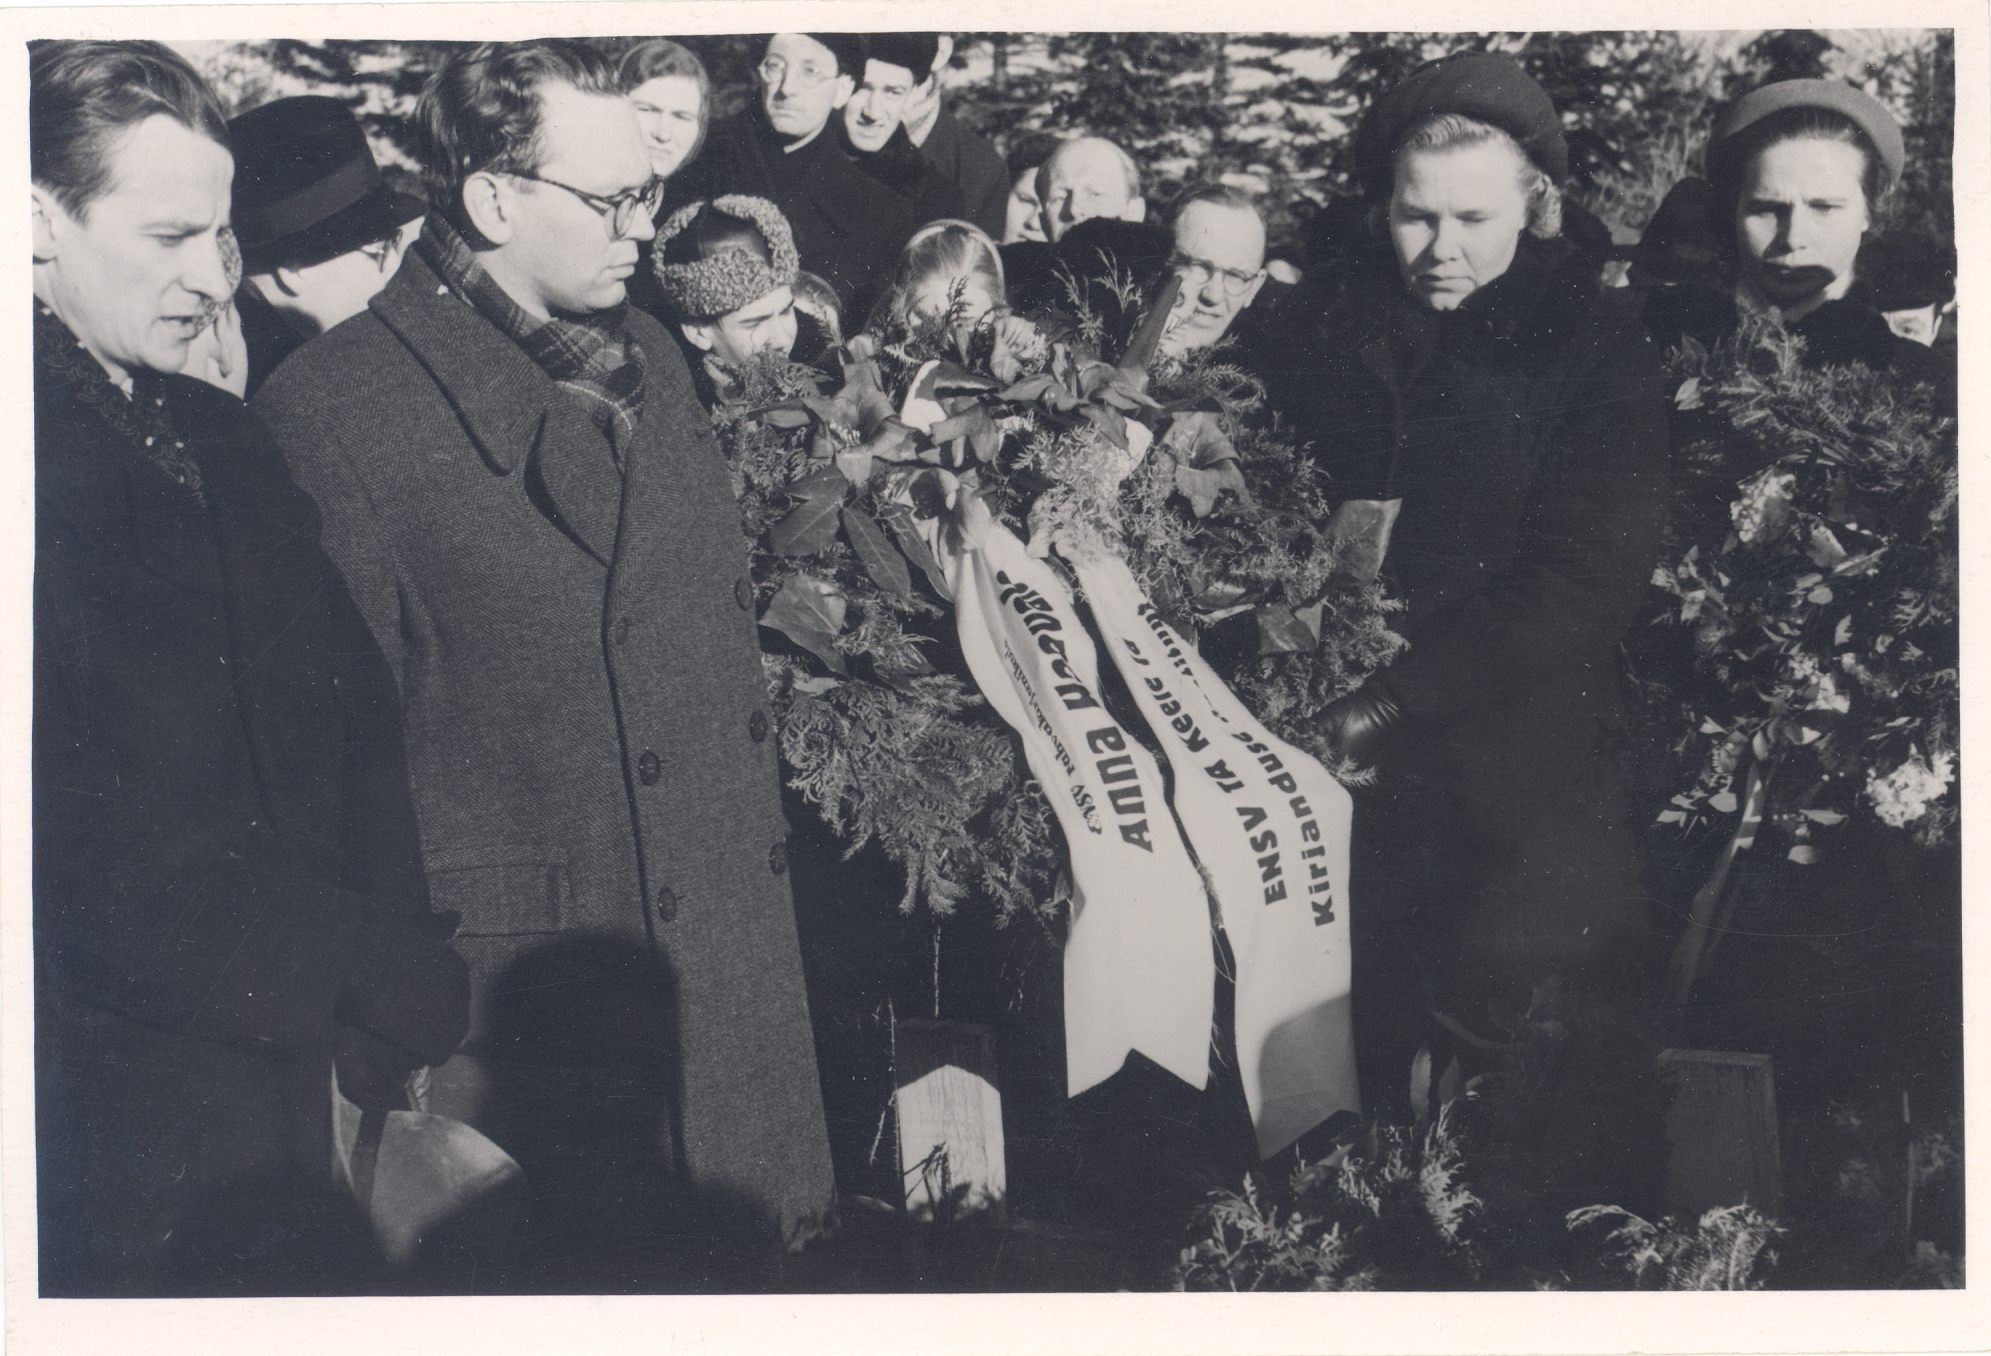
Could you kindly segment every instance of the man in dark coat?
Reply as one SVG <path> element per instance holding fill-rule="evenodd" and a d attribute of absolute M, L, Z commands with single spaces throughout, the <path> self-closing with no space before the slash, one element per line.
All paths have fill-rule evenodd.
<path fill-rule="evenodd" d="M 445 1058 L 462 1033 L 468 995 L 462 966 L 427 906 L 390 675 L 318 538 L 318 515 L 240 399 L 177 372 L 203 319 L 229 296 L 224 250 L 230 164 L 220 106 L 184 60 L 155 43 L 38 43 L 31 57 L 36 497 L 33 813 L 40 1286 L 50 1296 L 320 1292 L 367 1285 L 365 1229 L 329 1183 L 329 1097 L 335 1058 L 348 1096 L 387 1110 L 412 1069 Z"/>
<path fill-rule="evenodd" d="M 760 67 L 761 98 L 754 106 L 712 125 L 706 150 L 685 172 L 695 181 L 686 187 L 688 200 L 734 193 L 765 198 L 775 203 L 792 227 L 803 268 L 824 278 L 837 291 L 844 316 L 865 316 L 916 224 L 908 200 L 860 170 L 830 124 L 853 94 L 865 60 L 862 40 L 853 34 L 773 34 Z"/>
<path fill-rule="evenodd" d="M 944 104 L 941 91 L 941 74 L 950 62 L 954 43 L 950 35 L 933 34 L 934 54 L 928 66 L 929 75 L 914 84 L 902 118 L 908 139 L 959 193 L 963 215 L 999 242 L 1004 240 L 1008 201 L 1014 180 L 1006 161 L 990 140 L 964 125 Z"/>
<path fill-rule="evenodd" d="M 435 1075 L 431 1107 L 479 1125 L 519 1160 L 533 1189 L 527 1255 L 491 1284 L 516 1289 L 648 1291 L 759 1284 L 772 1251 L 821 1223 L 834 1195 L 787 869 L 778 771 L 755 632 L 756 598 L 725 469 L 675 343 L 650 316 L 625 305 L 625 281 L 652 226 L 655 193 L 637 119 L 601 57 L 576 43 L 487 44 L 451 59 L 417 108 L 432 198 L 422 237 L 369 311 L 304 349 L 265 386 L 256 404 L 326 514 L 326 540 L 399 678 L 424 855 L 434 896 L 465 915 L 459 938 L 475 983 L 467 1051 Z M 535 127 L 496 119 L 497 90 L 527 102 Z"/>
<path fill-rule="evenodd" d="M 842 145 L 858 168 L 908 201 L 916 228 L 937 220 L 963 217 L 965 205 L 957 185 L 932 164 L 912 143 L 903 126 L 903 114 L 914 88 L 922 80 L 929 80 L 936 47 L 934 34 L 868 34 L 864 40 L 865 59 L 861 76 L 834 127 Z"/>
<path fill-rule="evenodd" d="M 1138 167 L 1124 150 L 1106 139 L 1086 136 L 1063 141 L 1050 153 L 1036 174 L 1044 238 L 1019 240 L 1000 246 L 1010 303 L 1019 310 L 1069 308 L 1072 303 L 1066 277 L 1082 280 L 1102 278 L 1115 269 L 1145 285 L 1164 265 L 1170 250 L 1168 231 L 1149 222 Z M 1096 297 L 1090 303 L 1096 311 L 1106 298 Z"/>

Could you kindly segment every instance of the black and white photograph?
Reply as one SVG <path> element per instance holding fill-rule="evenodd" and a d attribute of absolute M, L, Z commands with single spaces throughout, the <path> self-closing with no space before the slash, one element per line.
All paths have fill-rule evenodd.
<path fill-rule="evenodd" d="M 21 11 L 8 20 L 26 122 L 32 324 L 20 348 L 8 678 L 6 1292 L 27 1351 L 120 1349 L 32 1334 L 39 1323 L 226 1318 L 197 1350 L 269 1350 L 261 1318 L 464 1314 L 492 1337 L 406 1350 L 578 1350 L 562 1316 L 618 1314 L 622 1346 L 658 1345 L 715 1297 L 795 1324 L 767 1350 L 1197 1351 L 1169 1312 L 1281 1313 L 1257 1350 L 1469 1350 L 1476 1304 L 1569 1318 L 1612 1295 L 1673 1317 L 1700 1311 L 1654 1292 L 1748 1291 L 1765 1314 L 1849 1314 L 1842 1336 L 1567 1327 L 1511 1350 L 1890 1350 L 1876 1305 L 1947 1316 L 1960 1349 L 1991 1341 L 1967 1282 L 1965 937 L 1962 429 L 1983 427 L 1964 306 L 1984 258 L 1986 15 L 1838 7 L 1857 27 L 1588 28 L 1483 3 L 1404 32 L 1379 13 L 1018 10 L 1031 24 L 941 6 L 657 5 Z M 1098 1296 L 1151 1297 L 1138 1336 L 1020 1335 Z M 1415 1331 L 1415 1298 L 1448 1305 L 1450 1334 Z M 889 1304 L 946 1297 L 909 1330 Z"/>

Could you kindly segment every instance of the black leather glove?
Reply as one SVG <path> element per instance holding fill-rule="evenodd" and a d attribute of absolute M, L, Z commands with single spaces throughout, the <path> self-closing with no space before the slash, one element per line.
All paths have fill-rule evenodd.
<path fill-rule="evenodd" d="M 1373 765 L 1377 754 L 1391 733 L 1404 722 L 1403 712 L 1390 689 L 1381 680 L 1372 678 L 1360 688 L 1334 701 L 1322 710 L 1323 731 L 1333 749 L 1342 757 L 1357 764 Z"/>
<path fill-rule="evenodd" d="M 384 926 L 370 938 L 364 958 L 347 977 L 337 1012 L 351 1026 L 408 1053 L 413 1064 L 439 1064 L 447 1060 L 461 1042 L 468 1029 L 470 986 L 466 964 L 448 942 L 407 928 Z"/>

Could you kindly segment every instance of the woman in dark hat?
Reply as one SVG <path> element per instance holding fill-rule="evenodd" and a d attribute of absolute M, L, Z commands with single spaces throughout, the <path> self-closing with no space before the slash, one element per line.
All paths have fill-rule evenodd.
<path fill-rule="evenodd" d="M 1799 373 L 1762 360 L 1763 347 L 1716 351 L 1695 375 L 1705 392 L 1743 365 L 1768 389 L 1756 407 L 1815 409 L 1823 443 L 1796 442 L 1722 398 L 1690 403 L 1673 415 L 1679 458 L 1671 513 L 1672 559 L 1690 557 L 1724 583 L 1738 558 L 1735 598 L 1757 578 L 1784 580 L 1782 544 L 1757 538 L 1735 556 L 1739 518 L 1770 465 L 1802 467 L 1814 446 L 1832 447 L 1832 427 L 1850 419 L 1869 445 L 1954 450 L 1955 358 L 1894 332 L 1887 311 L 1935 302 L 1944 288 L 1902 287 L 1900 246 L 1874 232 L 1906 164 L 1903 133 L 1884 104 L 1842 81 L 1805 79 L 1775 82 L 1743 95 L 1717 117 L 1706 150 L 1707 184 L 1691 192 L 1704 208 L 1718 291 L 1686 306 L 1687 291 L 1651 293 L 1645 312 L 1655 339 L 1668 349 L 1689 338 L 1711 349 L 1755 317 L 1804 341 Z M 1854 819 L 1830 849 L 1832 865 L 1780 879 L 1781 856 L 1771 852 L 1734 891 L 1732 937 L 1692 980 L 1698 1001 L 1684 1035 L 1696 1044 L 1715 1037 L 1773 1055 L 1786 1108 L 1917 1087 L 1917 1106 L 1953 1097 L 1958 1061 L 1960 867 L 1953 852 L 1916 846 L 1898 833 Z M 1655 588 L 1630 659 L 1643 685 L 1663 690 L 1693 712 L 1710 709 L 1705 692 L 1734 680 L 1698 643 L 1677 594 Z M 1859 505 L 1859 527 L 1887 535 L 1891 521 L 1930 519 L 1856 459 L 1833 478 L 1832 501 Z M 1689 840 L 1672 849 L 1667 891 L 1685 899 L 1706 882 L 1712 865 Z M 1867 615 L 1855 582 L 1847 582 L 1824 625 Z M 1678 215 L 1647 232 L 1680 232 Z M 1876 400 L 1875 374 L 1895 398 Z"/>
<path fill-rule="evenodd" d="M 1811 365 L 1852 362 L 1896 370 L 1914 379 L 1940 381 L 1939 365 L 1924 347 L 1894 336 L 1859 268 L 1860 249 L 1905 165 L 1905 146 L 1900 126 L 1881 102 L 1850 85 L 1820 78 L 1777 82 L 1744 95 L 1719 115 L 1706 150 L 1709 210 L 1721 251 L 1720 272 L 1734 303 L 1725 309 L 1654 307 L 1647 315 L 1655 337 L 1666 348 L 1689 336 L 1708 344 L 1733 330 L 1739 309 L 1767 312 L 1804 337 Z"/>
<path fill-rule="evenodd" d="M 1560 238 L 1561 193 L 1568 160 L 1559 117 L 1546 93 L 1508 56 L 1471 52 L 1424 65 L 1377 103 L 1358 136 L 1358 165 L 1369 208 L 1366 231 L 1308 274 L 1287 313 L 1303 316 L 1270 383 L 1274 400 L 1338 480 L 1350 506 L 1340 521 L 1366 523 L 1410 648 L 1327 714 L 1340 753 L 1379 772 L 1375 787 L 1358 793 L 1352 888 L 1357 1016 L 1365 1101 L 1384 1112 L 1405 1110 L 1411 1055 L 1441 1027 L 1504 1040 L 1545 979 L 1615 991 L 1635 969 L 1647 923 L 1616 753 L 1621 727 L 1615 648 L 1657 558 L 1667 470 L 1666 404 L 1656 352 L 1619 294 L 1601 291 L 1595 262 Z M 1583 1172 L 1573 1161 L 1556 1166 L 1573 1183 Z M 1469 1068 L 1477 1047 L 1457 1046 Z"/>

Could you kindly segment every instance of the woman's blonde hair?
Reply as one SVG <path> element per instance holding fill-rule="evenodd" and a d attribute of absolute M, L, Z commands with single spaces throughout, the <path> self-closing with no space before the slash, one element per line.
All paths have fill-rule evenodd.
<path fill-rule="evenodd" d="M 1399 158 L 1407 151 L 1436 151 L 1498 141 L 1512 149 L 1523 168 L 1520 182 L 1527 199 L 1526 230 L 1533 236 L 1549 240 L 1562 234 L 1562 193 L 1550 175 L 1535 163 L 1508 131 L 1459 113 L 1440 113 L 1415 124 L 1398 145 L 1396 153 Z"/>
<path fill-rule="evenodd" d="M 957 219 L 942 219 L 924 226 L 908 240 L 887 285 L 871 315 L 870 330 L 908 319 L 906 309 L 912 297 L 927 283 L 936 278 L 976 276 L 982 279 L 999 305 L 1006 300 L 1006 282 L 998 246 L 989 235 L 973 223 Z"/>

